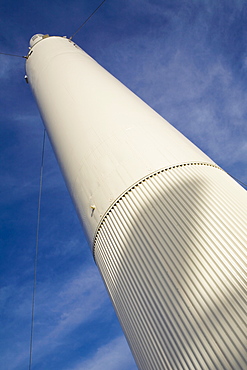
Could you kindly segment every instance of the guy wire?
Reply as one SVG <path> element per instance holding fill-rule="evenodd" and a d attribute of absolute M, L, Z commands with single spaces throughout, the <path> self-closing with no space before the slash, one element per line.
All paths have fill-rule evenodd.
<path fill-rule="evenodd" d="M 26 60 L 26 56 L 17 55 L 13 54 L 11 54 L 0 52 L 1 55 L 13 56 L 14 57 L 25 58 Z"/>
<path fill-rule="evenodd" d="M 45 144 L 46 130 L 44 129 L 43 139 L 42 152 L 41 160 L 40 175 L 39 191 L 38 202 L 37 218 L 36 237 L 35 257 L 34 260 L 34 271 L 33 286 L 32 305 L 31 324 L 30 341 L 30 345 L 29 366 L 29 370 L 31 370 L 32 364 L 32 356 L 33 344 L 34 322 L 35 300 L 36 293 L 37 271 L 38 250 L 39 242 L 40 217 L 41 201 L 42 192 L 43 176 L 44 160 Z"/>
<path fill-rule="evenodd" d="M 91 14 L 81 25 L 76 31 L 69 39 L 72 40 L 72 39 L 81 29 L 88 21 L 99 9 L 103 4 L 106 0 L 103 0 L 100 4 Z"/>

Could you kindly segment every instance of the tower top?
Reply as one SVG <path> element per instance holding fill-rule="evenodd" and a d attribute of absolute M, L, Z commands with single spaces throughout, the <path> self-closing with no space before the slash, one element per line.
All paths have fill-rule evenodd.
<path fill-rule="evenodd" d="M 30 40 L 30 48 L 31 48 L 37 43 L 43 39 L 49 37 L 49 35 L 45 34 L 47 35 L 39 34 L 35 34 Z"/>

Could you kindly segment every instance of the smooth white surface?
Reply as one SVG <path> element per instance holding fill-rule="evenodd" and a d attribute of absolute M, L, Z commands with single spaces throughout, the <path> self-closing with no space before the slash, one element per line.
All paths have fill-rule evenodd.
<path fill-rule="evenodd" d="M 78 213 L 85 227 L 91 243 L 96 229 L 102 216 L 113 203 L 117 197 L 138 180 L 159 169 L 170 165 L 196 161 L 213 163 L 210 159 L 166 121 L 110 74 L 70 40 L 60 37 L 48 37 L 34 45 L 26 64 L 27 75 L 36 99 L 54 149 L 69 188 L 77 208 Z"/>

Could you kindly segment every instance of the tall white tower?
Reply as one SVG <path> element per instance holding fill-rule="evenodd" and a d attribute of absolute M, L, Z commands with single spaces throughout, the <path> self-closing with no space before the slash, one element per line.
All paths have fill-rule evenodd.
<path fill-rule="evenodd" d="M 35 35 L 30 42 L 31 47 L 26 64 L 27 75 L 38 104 L 44 123 L 80 218 L 87 233 L 95 260 L 106 286 L 137 364 L 141 370 L 174 369 L 245 369 L 245 295 L 244 274 L 247 210 L 247 198 L 245 190 L 241 187 L 200 150 L 98 64 L 72 41 L 66 38 Z"/>

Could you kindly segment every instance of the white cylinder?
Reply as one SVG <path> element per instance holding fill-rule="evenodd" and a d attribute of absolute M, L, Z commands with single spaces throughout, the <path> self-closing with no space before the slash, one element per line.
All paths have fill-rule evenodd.
<path fill-rule="evenodd" d="M 210 159 L 161 117 L 93 60 L 72 41 L 62 37 L 45 37 L 40 36 L 39 41 L 33 44 L 26 65 L 28 77 L 55 152 L 81 220 L 87 233 L 97 263 L 137 363 L 140 369 L 240 369 L 244 369 L 244 246 L 246 235 L 247 203 L 246 192 Z"/>
<path fill-rule="evenodd" d="M 38 42 L 32 48 L 26 65 L 28 80 L 32 88 L 54 149 L 80 216 L 87 231 L 91 245 L 97 227 L 102 217 L 118 196 L 138 180 L 161 168 L 186 162 L 198 161 L 202 162 L 213 163 L 210 159 L 161 117 L 104 69 L 73 42 L 65 38 L 59 37 L 51 37 L 43 39 L 38 34 Z"/>

